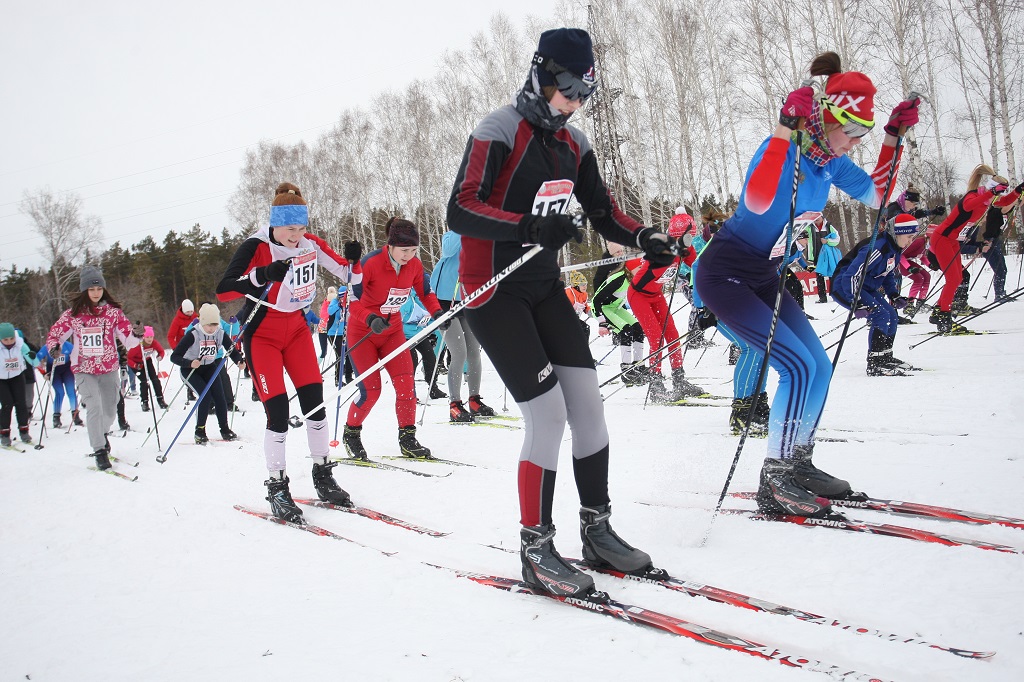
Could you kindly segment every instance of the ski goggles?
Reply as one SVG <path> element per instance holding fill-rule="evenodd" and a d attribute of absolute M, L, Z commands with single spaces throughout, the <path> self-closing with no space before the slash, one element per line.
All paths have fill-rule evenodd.
<path fill-rule="evenodd" d="M 533 63 L 551 74 L 560 93 L 567 99 L 571 101 L 576 100 L 584 101 L 592 95 L 597 87 L 596 81 L 589 82 L 577 76 L 551 59 L 535 53 Z"/>
<path fill-rule="evenodd" d="M 868 134 L 874 128 L 874 122 L 861 119 L 851 114 L 847 111 L 836 105 L 827 99 L 822 99 L 821 103 L 837 120 L 842 126 L 842 130 L 849 138 L 859 138 Z"/>

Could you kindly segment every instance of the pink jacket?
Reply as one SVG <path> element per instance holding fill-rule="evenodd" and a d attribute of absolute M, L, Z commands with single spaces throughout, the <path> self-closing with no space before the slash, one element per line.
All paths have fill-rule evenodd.
<path fill-rule="evenodd" d="M 98 315 L 93 315 L 87 312 L 73 317 L 70 309 L 65 311 L 51 328 L 45 343 L 47 348 L 60 347 L 65 340 L 72 338 L 74 346 L 71 356 L 71 367 L 73 372 L 96 375 L 117 371 L 119 367 L 119 359 L 115 341 L 120 340 L 127 350 L 139 344 L 139 340 L 132 335 L 131 323 L 121 309 L 102 303 L 97 307 Z"/>

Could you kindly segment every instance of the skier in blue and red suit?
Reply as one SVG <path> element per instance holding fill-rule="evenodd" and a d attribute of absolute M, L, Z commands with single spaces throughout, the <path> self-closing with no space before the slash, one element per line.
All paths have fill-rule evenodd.
<path fill-rule="evenodd" d="M 760 145 L 751 162 L 737 209 L 702 254 L 695 284 L 706 306 L 737 335 L 755 347 L 766 348 L 779 282 L 779 266 L 786 247 L 797 153 L 803 154 L 795 206 L 796 213 L 822 210 L 833 185 L 873 209 L 883 205 L 886 180 L 900 128 L 913 126 L 918 120 L 917 100 L 900 102 L 892 111 L 874 171 L 869 175 L 846 156 L 874 126 L 874 95 L 876 90 L 868 76 L 858 72 L 842 72 L 839 56 L 826 52 L 811 62 L 811 76 L 829 76 L 822 98 L 810 87 L 802 87 L 788 94 L 773 135 Z M 767 456 L 761 472 L 757 501 L 761 511 L 823 517 L 831 508 L 828 498 L 849 495 L 850 484 L 817 469 L 812 462 L 814 436 L 826 399 L 831 378 L 831 362 L 802 310 L 790 295 L 784 292 L 769 362 L 781 377 L 770 411 Z M 803 122 L 807 125 L 799 150 L 796 143 Z"/>

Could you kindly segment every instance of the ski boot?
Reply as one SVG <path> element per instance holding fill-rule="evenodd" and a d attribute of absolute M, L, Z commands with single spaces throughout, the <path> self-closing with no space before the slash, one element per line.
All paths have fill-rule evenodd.
<path fill-rule="evenodd" d="M 620 363 L 620 377 L 625 387 L 635 386 L 636 384 L 631 373 L 632 363 Z"/>
<path fill-rule="evenodd" d="M 462 401 L 452 401 L 450 404 L 450 421 L 457 423 L 465 423 L 475 421 L 473 415 L 468 411 L 465 408 Z"/>
<path fill-rule="evenodd" d="M 784 460 L 768 458 L 764 462 L 760 476 L 760 484 L 756 496 L 756 502 L 761 513 L 768 514 L 791 514 L 800 516 L 823 517 L 831 512 L 830 502 L 805 488 L 795 480 L 794 470 L 795 460 Z"/>
<path fill-rule="evenodd" d="M 496 415 L 495 411 L 490 407 L 483 403 L 480 394 L 469 396 L 468 404 L 469 412 L 474 416 L 491 417 Z"/>
<path fill-rule="evenodd" d="M 441 390 L 436 384 L 435 384 L 430 387 L 429 396 L 430 399 L 441 399 L 446 398 L 449 396 Z"/>
<path fill-rule="evenodd" d="M 290 479 L 288 477 L 278 478 L 273 476 L 265 482 L 269 493 L 266 499 L 270 502 L 272 512 L 275 517 L 285 521 L 302 525 L 305 523 L 302 512 L 293 501 L 289 488 Z M 283 476 L 283 471 L 278 473 Z"/>
<path fill-rule="evenodd" d="M 221 438 L 226 441 L 234 441 L 238 439 L 237 434 L 227 427 L 221 427 L 220 430 Z"/>
<path fill-rule="evenodd" d="M 632 547 L 620 538 L 611 527 L 608 520 L 611 514 L 610 504 L 591 507 L 580 507 L 580 530 L 584 560 L 591 566 L 599 568 L 608 568 L 634 575 L 645 575 L 653 569 L 651 558 L 647 553 Z"/>
<path fill-rule="evenodd" d="M 649 378 L 649 395 L 651 403 L 658 403 L 663 404 L 669 401 L 670 397 L 664 383 L 664 379 L 661 373 L 652 371 Z"/>
<path fill-rule="evenodd" d="M 399 439 L 400 450 L 403 456 L 411 458 L 422 459 L 431 459 L 432 457 L 430 450 L 419 443 L 416 438 L 416 426 L 399 427 Z"/>
<path fill-rule="evenodd" d="M 641 385 L 645 385 L 648 381 L 647 368 L 638 362 L 636 363 L 623 363 L 623 366 L 629 368 L 623 373 L 622 378 L 625 386 L 629 387 Z"/>
<path fill-rule="evenodd" d="M 209 438 L 207 437 L 206 432 L 205 426 L 197 426 L 194 435 L 195 439 L 195 443 L 199 445 L 205 445 L 209 442 Z"/>
<path fill-rule="evenodd" d="M 169 408 L 164 400 L 163 396 L 157 396 L 156 400 L 157 404 L 161 409 L 166 410 Z"/>
<path fill-rule="evenodd" d="M 118 426 L 121 431 L 126 431 L 130 430 L 130 426 L 125 419 L 118 419 Z"/>
<path fill-rule="evenodd" d="M 19 436 L 22 443 L 29 444 L 33 442 L 31 436 L 27 427 L 23 429 L 19 427 Z"/>
<path fill-rule="evenodd" d="M 792 460 L 793 464 L 792 475 L 794 481 L 803 488 L 823 497 L 836 499 L 846 497 L 852 493 L 852 489 L 847 481 L 835 477 L 815 467 L 812 461 L 813 445 L 795 445 L 793 450 Z"/>
<path fill-rule="evenodd" d="M 251 398 L 252 402 L 260 402 L 260 399 L 255 387 L 252 390 Z"/>
<path fill-rule="evenodd" d="M 105 445 L 94 452 L 92 456 L 95 458 L 96 464 L 96 468 L 102 471 L 111 468 L 111 464 L 109 459 L 110 447 L 109 440 L 105 437 Z"/>
<path fill-rule="evenodd" d="M 61 413 L 54 412 L 53 415 L 53 429 L 62 429 L 63 427 L 61 420 Z"/>
<path fill-rule="evenodd" d="M 12 440 L 8 432 L 6 433 L 0 434 L 0 447 L 4 447 L 7 448 L 12 447 Z"/>
<path fill-rule="evenodd" d="M 951 336 L 960 335 L 970 335 L 974 333 L 962 325 L 953 321 L 951 312 L 936 310 L 933 315 L 937 329 L 939 334 Z"/>
<path fill-rule="evenodd" d="M 740 436 L 746 427 L 752 404 L 755 399 L 754 395 L 743 398 L 734 399 L 732 403 L 732 410 L 729 422 L 734 436 Z M 755 407 L 755 416 L 750 425 L 748 436 L 755 438 L 763 438 L 767 437 L 767 421 L 759 421 L 757 411 Z"/>
<path fill-rule="evenodd" d="M 520 531 L 521 543 L 520 557 L 522 564 L 523 581 L 538 591 L 556 596 L 565 597 L 587 598 L 595 594 L 595 585 L 592 577 L 580 571 L 566 562 L 559 554 L 553 543 L 555 528 L 553 524 L 536 526 L 523 526 Z"/>
<path fill-rule="evenodd" d="M 344 428 L 342 441 L 350 458 L 367 461 L 368 455 L 361 441 L 361 436 L 362 426 L 350 426 L 346 424 Z"/>
<path fill-rule="evenodd" d="M 337 462 L 326 463 L 326 459 L 322 464 L 314 463 L 312 470 L 313 483 L 320 500 L 333 504 L 346 507 L 354 506 L 348 493 L 340 488 L 333 476 L 332 469 L 337 466 Z"/>
<path fill-rule="evenodd" d="M 75 426 L 83 426 L 85 425 L 80 416 L 80 410 L 76 409 L 72 411 L 72 421 Z M 128 426 L 126 425 L 122 427 L 122 430 L 127 430 Z"/>
<path fill-rule="evenodd" d="M 707 391 L 700 387 L 689 382 L 685 378 L 685 372 L 684 368 L 680 367 L 672 369 L 673 395 L 674 400 L 682 400 L 689 397 L 698 397 L 707 395 Z"/>
<path fill-rule="evenodd" d="M 144 399 L 142 402 L 142 411 L 144 412 L 148 412 L 150 411 L 150 407 L 148 401 Z"/>

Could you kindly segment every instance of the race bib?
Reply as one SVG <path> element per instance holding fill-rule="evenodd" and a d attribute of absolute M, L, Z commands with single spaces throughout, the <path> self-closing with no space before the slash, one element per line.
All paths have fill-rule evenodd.
<path fill-rule="evenodd" d="M 533 215 L 542 216 L 565 213 L 572 195 L 574 183 L 565 179 L 546 181 L 538 191 L 533 203 Z"/>
<path fill-rule="evenodd" d="M 307 304 L 312 302 L 316 292 L 317 262 L 317 253 L 313 250 L 292 259 L 292 302 Z"/>
<path fill-rule="evenodd" d="M 102 327 L 84 327 L 81 332 L 81 355 L 87 357 L 101 357 L 104 353 L 104 344 Z"/>
<path fill-rule="evenodd" d="M 398 312 L 402 305 L 408 300 L 411 290 L 410 288 L 401 289 L 397 288 L 391 288 L 387 298 L 380 308 L 381 313 L 385 315 Z"/>
<path fill-rule="evenodd" d="M 790 243 L 794 243 L 802 233 L 806 233 L 807 229 L 818 226 L 823 215 L 819 212 L 809 211 L 803 213 L 795 218 L 793 224 Z M 771 250 L 769 258 L 773 259 L 781 257 L 785 254 L 787 239 L 787 225 L 783 229 L 779 237 L 773 246 Z"/>
<path fill-rule="evenodd" d="M 896 263 L 895 257 L 890 257 L 887 261 L 886 268 L 883 275 L 889 274 L 895 267 Z"/>
<path fill-rule="evenodd" d="M 677 265 L 672 265 L 666 269 L 666 270 L 657 281 L 657 283 L 663 285 L 671 283 L 676 276 L 678 269 Z"/>
<path fill-rule="evenodd" d="M 63 365 L 66 361 L 66 357 L 63 355 L 59 355 L 53 359 L 53 365 L 56 366 Z"/>
<path fill-rule="evenodd" d="M 217 345 L 216 340 L 210 339 L 212 340 L 201 340 L 199 346 L 199 359 L 203 360 L 206 359 L 216 357 L 217 353 Z"/>
<path fill-rule="evenodd" d="M 13 358 L 5 359 L 4 364 L 4 368 L 6 373 L 10 374 L 17 373 L 21 371 L 21 363 L 20 358 Z"/>

